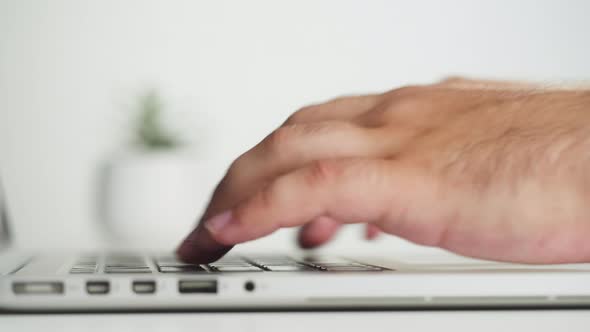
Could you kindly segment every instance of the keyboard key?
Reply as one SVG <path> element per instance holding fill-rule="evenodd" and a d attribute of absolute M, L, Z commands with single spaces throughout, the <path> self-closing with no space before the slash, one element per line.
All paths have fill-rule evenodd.
<path fill-rule="evenodd" d="M 240 263 L 242 264 L 237 263 L 231 264 L 223 264 L 216 263 L 212 264 L 209 264 L 210 267 L 217 268 L 223 267 L 224 268 L 230 268 L 234 267 L 238 268 L 245 267 L 255 267 L 254 265 L 246 263 Z"/>
<path fill-rule="evenodd" d="M 177 266 L 179 267 L 171 266 L 163 266 L 158 269 L 162 273 L 208 273 L 208 271 L 201 267 L 197 265 L 193 265 L 191 266 Z"/>
<path fill-rule="evenodd" d="M 130 264 L 113 264 L 111 265 L 105 265 L 105 268 L 111 268 L 118 269 L 116 268 L 131 269 L 149 269 L 149 267 L 148 265 L 140 264 L 142 265 Z"/>
<path fill-rule="evenodd" d="M 250 266 L 222 266 L 214 268 L 216 271 L 221 272 L 262 272 L 263 270 L 258 267 L 252 265 Z"/>
<path fill-rule="evenodd" d="M 264 265 L 265 268 L 273 272 L 287 272 L 308 271 L 313 271 L 316 270 L 305 266 L 297 265 Z"/>
<path fill-rule="evenodd" d="M 286 265 L 291 264 L 296 262 L 296 261 L 288 257 L 265 258 L 261 258 L 258 257 L 251 259 L 251 261 L 257 264 L 262 265 Z"/>
<path fill-rule="evenodd" d="M 97 271 L 94 269 L 71 269 L 69 273 L 72 274 L 93 274 Z"/>
<path fill-rule="evenodd" d="M 111 274 L 118 273 L 131 273 L 135 274 L 146 273 L 152 273 L 151 269 L 147 268 L 118 268 L 120 267 L 112 268 L 107 268 L 109 267 L 105 268 L 105 273 Z"/>
<path fill-rule="evenodd" d="M 98 269 L 98 257 L 80 257 L 70 269 L 69 274 L 91 274 L 95 273 Z"/>
<path fill-rule="evenodd" d="M 137 265 L 108 265 L 104 267 L 106 268 L 104 269 L 148 269 L 150 268 L 146 265 L 141 265 L 143 266 Z"/>
<path fill-rule="evenodd" d="M 357 266 L 362 267 L 367 265 L 351 262 L 343 262 L 338 263 L 330 262 L 326 262 L 324 263 L 309 263 L 309 264 L 326 267 L 336 267 L 353 266 Z"/>
<path fill-rule="evenodd" d="M 325 263 L 328 264 L 340 264 L 351 263 L 351 261 L 343 258 L 335 257 L 310 256 L 303 258 L 303 262 L 319 264 Z"/>
<path fill-rule="evenodd" d="M 179 260 L 175 257 L 171 256 L 163 256 L 161 257 L 155 258 L 154 260 L 157 265 L 169 265 L 184 264 L 188 264 Z"/>
<path fill-rule="evenodd" d="M 325 270 L 329 272 L 368 272 L 381 271 L 381 269 L 379 268 L 367 266 L 333 266 L 331 267 L 325 267 Z"/>
<path fill-rule="evenodd" d="M 175 267 L 180 268 L 185 267 L 189 268 L 190 267 L 197 267 L 200 265 L 185 263 L 161 263 L 163 264 L 157 263 L 157 266 L 160 267 Z"/>
<path fill-rule="evenodd" d="M 229 265 L 234 264 L 238 265 L 243 264 L 249 264 L 251 263 L 245 260 L 233 260 L 229 261 L 225 260 L 219 260 L 211 264 L 216 264 Z"/>

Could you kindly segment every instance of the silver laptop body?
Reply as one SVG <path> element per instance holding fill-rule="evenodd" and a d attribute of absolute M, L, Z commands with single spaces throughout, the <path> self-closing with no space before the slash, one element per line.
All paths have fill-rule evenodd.
<path fill-rule="evenodd" d="M 0 311 L 33 311 L 56 312 L 66 311 L 173 310 L 266 310 L 414 308 L 548 307 L 590 307 L 590 264 L 541 266 L 504 264 L 466 259 L 451 255 L 431 260 L 417 257 L 398 260 L 381 257 L 307 257 L 300 254 L 263 256 L 255 255 L 244 256 L 232 255 L 210 265 L 184 264 L 169 254 L 126 252 L 74 253 L 27 253 L 8 246 L 10 238 L 8 215 L 4 192 L 0 189 Z"/>

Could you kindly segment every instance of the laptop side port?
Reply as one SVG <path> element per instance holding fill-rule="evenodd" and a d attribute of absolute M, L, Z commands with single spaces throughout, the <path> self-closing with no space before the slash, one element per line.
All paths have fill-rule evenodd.
<path fill-rule="evenodd" d="M 156 285 L 155 281 L 143 280 L 136 280 L 138 281 L 133 281 L 132 285 L 132 289 L 134 293 L 139 294 L 154 294 L 156 290 Z"/>
<path fill-rule="evenodd" d="M 88 294 L 95 295 L 101 295 L 108 294 L 110 290 L 110 285 L 108 281 L 88 281 L 86 284 L 86 290 Z"/>
<path fill-rule="evenodd" d="M 218 287 L 216 280 L 201 280 L 195 279 L 193 280 L 180 280 L 178 284 L 178 288 L 179 292 L 184 294 L 207 293 L 217 293 Z"/>
<path fill-rule="evenodd" d="M 64 294 L 64 284 L 61 282 L 14 282 L 12 286 L 13 293 L 17 295 L 45 295 Z"/>
<path fill-rule="evenodd" d="M 253 292 L 255 289 L 255 283 L 252 281 L 247 281 L 244 285 L 245 290 L 249 292 Z"/>

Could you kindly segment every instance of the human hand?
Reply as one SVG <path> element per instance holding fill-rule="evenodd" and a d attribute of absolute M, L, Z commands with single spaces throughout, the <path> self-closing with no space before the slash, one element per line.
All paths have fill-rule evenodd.
<path fill-rule="evenodd" d="M 369 238 L 379 230 L 424 245 L 440 247 L 459 254 L 486 259 L 530 263 L 557 263 L 590 261 L 590 141 L 590 92 L 581 90 L 535 89 L 525 85 L 453 79 L 435 85 L 407 87 L 376 95 L 341 98 L 330 102 L 301 109 L 255 147 L 235 160 L 215 191 L 201 222 L 180 246 L 178 253 L 183 260 L 199 263 L 213 261 L 227 252 L 233 245 L 267 235 L 282 227 L 303 226 L 299 243 L 308 248 L 328 241 L 342 223 L 367 223 Z"/>

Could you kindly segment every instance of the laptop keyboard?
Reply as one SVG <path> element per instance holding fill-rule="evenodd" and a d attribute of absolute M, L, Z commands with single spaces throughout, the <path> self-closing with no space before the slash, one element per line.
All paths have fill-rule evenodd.
<path fill-rule="evenodd" d="M 173 256 L 166 256 L 146 257 L 141 255 L 126 253 L 111 254 L 103 255 L 86 255 L 79 258 L 70 269 L 70 274 L 94 274 L 103 272 L 108 274 L 125 273 L 141 274 L 158 273 L 191 274 L 223 273 L 240 272 L 301 272 L 305 271 L 326 272 L 375 272 L 388 269 L 341 258 L 333 258 L 311 257 L 299 260 L 286 256 L 228 256 L 209 264 L 191 264 L 180 261 Z"/>

